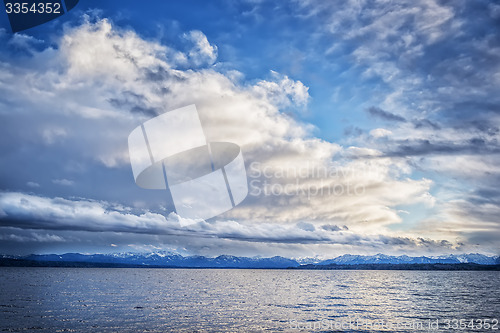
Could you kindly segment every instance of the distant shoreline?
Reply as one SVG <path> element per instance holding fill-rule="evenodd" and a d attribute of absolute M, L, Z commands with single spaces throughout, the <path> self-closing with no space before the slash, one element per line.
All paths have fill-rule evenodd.
<path fill-rule="evenodd" d="M 427 263 L 419 264 L 421 263 L 407 264 L 395 264 L 376 263 L 372 264 L 363 264 L 343 265 L 339 264 L 321 265 L 303 265 L 292 269 L 307 270 L 408 270 L 441 271 L 500 271 L 500 265 L 485 265 L 473 263 Z"/>
<path fill-rule="evenodd" d="M 154 265 L 94 262 L 58 261 L 40 261 L 23 259 L 5 258 L 0 258 L 0 267 L 44 267 L 89 268 L 133 268 L 194 269 L 262 269 L 285 270 L 391 270 L 446 271 L 500 271 L 500 265 L 484 265 L 473 263 L 436 263 L 414 264 L 358 264 L 344 265 L 340 264 L 320 265 L 311 264 L 285 268 L 253 267 L 204 267 L 182 266 Z"/>

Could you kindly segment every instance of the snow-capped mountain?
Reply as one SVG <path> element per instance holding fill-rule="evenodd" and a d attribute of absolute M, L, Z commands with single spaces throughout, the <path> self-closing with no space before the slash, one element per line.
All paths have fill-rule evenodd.
<path fill-rule="evenodd" d="M 446 264 L 469 263 L 473 263 L 485 265 L 492 265 L 496 264 L 500 257 L 492 257 L 480 254 L 473 254 L 451 255 L 431 257 L 422 256 L 416 257 L 411 257 L 406 255 L 396 256 L 390 256 L 382 254 L 379 254 L 371 256 L 355 255 L 346 254 L 335 258 L 322 261 L 317 265 L 325 265 L 334 264 L 345 265 L 368 264 L 429 264 L 442 263 Z"/>
<path fill-rule="evenodd" d="M 480 254 L 465 254 L 461 255 L 451 255 L 447 257 L 451 259 L 457 260 L 462 263 L 474 263 L 487 265 L 496 264 L 498 259 L 500 258 L 500 257 L 490 257 Z"/>
<path fill-rule="evenodd" d="M 500 256 L 488 256 L 481 254 L 450 255 L 430 257 L 425 256 L 413 257 L 405 255 L 397 256 L 392 256 L 381 254 L 370 256 L 345 254 L 332 259 L 321 260 L 317 257 L 309 258 L 298 258 L 292 259 L 276 256 L 271 258 L 253 257 L 242 257 L 227 255 L 221 255 L 217 257 L 191 256 L 183 256 L 177 253 L 168 251 L 161 251 L 150 253 L 133 253 L 91 254 L 69 253 L 59 255 L 55 254 L 32 255 L 19 257 L 0 255 L 0 259 L 7 259 L 22 260 L 32 262 L 81 263 L 126 266 L 163 267 L 206 268 L 283 268 L 298 267 L 302 265 L 313 265 L 324 266 L 333 264 L 340 265 L 381 264 L 449 264 L 472 263 L 483 265 L 491 265 L 500 264 Z"/>
<path fill-rule="evenodd" d="M 324 260 L 321 257 L 317 256 L 313 257 L 306 257 L 290 258 L 296 261 L 300 264 L 302 265 L 313 264 L 317 264 Z"/>
<path fill-rule="evenodd" d="M 170 252 L 157 252 L 153 253 L 127 253 L 97 254 L 87 255 L 76 253 L 70 253 L 59 255 L 54 254 L 38 255 L 31 255 L 23 257 L 19 257 L 18 259 L 37 261 L 65 262 L 96 263 L 132 265 L 156 267 L 175 267 L 198 268 L 279 268 L 297 267 L 300 264 L 293 260 L 278 256 L 270 258 L 252 258 L 223 255 L 213 258 L 201 256 L 184 256 Z"/>

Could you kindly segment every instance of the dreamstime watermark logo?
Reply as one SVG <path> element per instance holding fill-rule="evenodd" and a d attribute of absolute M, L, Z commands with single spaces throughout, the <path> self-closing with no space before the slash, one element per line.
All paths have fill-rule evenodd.
<path fill-rule="evenodd" d="M 266 165 L 258 162 L 253 162 L 250 166 L 250 195 L 255 196 L 299 196 L 307 198 L 310 201 L 311 197 L 320 196 L 360 196 L 365 194 L 366 190 L 366 183 L 358 180 L 363 179 L 375 179 L 380 176 L 370 168 L 360 168 L 346 167 L 338 168 L 325 165 L 314 165 L 310 163 L 306 163 L 300 166 L 283 167 Z"/>
<path fill-rule="evenodd" d="M 182 218 L 180 223 L 187 224 L 211 218 L 230 210 L 244 200 L 248 193 L 248 186 L 245 166 L 240 147 L 234 143 L 224 142 L 207 142 L 195 105 L 190 105 L 163 114 L 147 121 L 133 130 L 128 139 L 129 154 L 135 182 L 139 186 L 146 189 L 156 189 L 169 191 L 176 211 Z"/>

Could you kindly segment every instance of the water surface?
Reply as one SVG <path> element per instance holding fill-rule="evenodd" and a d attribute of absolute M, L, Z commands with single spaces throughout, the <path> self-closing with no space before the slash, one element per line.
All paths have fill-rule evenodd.
<path fill-rule="evenodd" d="M 433 326 L 437 319 L 441 331 L 487 331 L 498 332 L 499 326 L 479 330 L 477 326 L 453 330 L 454 320 L 489 320 L 500 319 L 500 272 L 468 271 L 449 272 L 437 271 L 340 271 L 203 269 L 83 268 L 0 268 L 0 331 L 67 332 L 122 332 L 209 331 L 213 332 L 310 331 L 408 332 L 415 331 L 436 331 Z"/>

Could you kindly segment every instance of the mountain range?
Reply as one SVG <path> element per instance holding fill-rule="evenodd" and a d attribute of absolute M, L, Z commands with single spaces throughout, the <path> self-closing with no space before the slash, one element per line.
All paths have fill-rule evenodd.
<path fill-rule="evenodd" d="M 481 254 L 471 254 L 436 256 L 425 256 L 413 257 L 405 255 L 393 256 L 378 254 L 370 256 L 345 254 L 332 259 L 322 260 L 315 258 L 297 258 L 293 259 L 277 256 L 269 258 L 253 257 L 242 257 L 227 255 L 222 255 L 217 257 L 193 256 L 183 256 L 176 253 L 161 251 L 152 253 L 130 253 L 98 254 L 82 254 L 78 253 L 30 255 L 26 256 L 16 256 L 0 255 L 0 265 L 11 266 L 13 262 L 28 262 L 34 265 L 44 263 L 77 264 L 87 264 L 84 266 L 103 266 L 164 267 L 193 268 L 296 268 L 304 265 L 322 267 L 320 266 L 345 265 L 363 265 L 384 264 L 397 265 L 402 264 L 406 265 L 419 264 L 463 264 L 500 265 L 500 256 L 488 256 Z"/>

